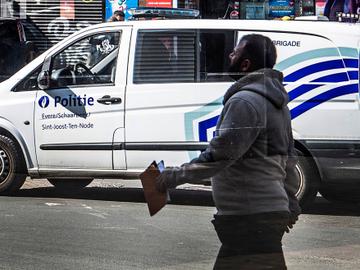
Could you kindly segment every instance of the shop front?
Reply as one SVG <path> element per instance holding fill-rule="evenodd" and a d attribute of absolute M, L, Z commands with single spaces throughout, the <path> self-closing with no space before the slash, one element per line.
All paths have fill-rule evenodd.
<path fill-rule="evenodd" d="M 142 0 L 105 0 L 105 9 L 104 20 L 107 21 L 113 14 L 115 10 L 120 10 L 124 12 L 127 20 L 131 16 L 129 10 L 136 8 L 176 8 L 195 9 L 199 10 L 199 0 Z"/>
<path fill-rule="evenodd" d="M 267 19 L 293 19 L 300 16 L 326 15 L 331 20 L 335 20 L 337 13 L 342 12 L 354 14 L 360 13 L 360 0 L 242 0 L 238 1 L 230 0 L 218 0 L 216 1 L 210 0 L 137 0 L 106 0 L 104 20 L 109 19 L 115 10 L 120 10 L 125 11 L 127 18 L 131 17 L 128 11 L 132 8 L 175 8 L 196 9 L 200 11 L 200 17 L 204 19 L 258 19 L 262 20 Z"/>
<path fill-rule="evenodd" d="M 360 0 L 243 0 L 238 1 L 226 0 L 109 0 L 0 0 L 0 16 L 20 18 L 25 22 L 25 30 L 28 34 L 29 40 L 34 42 L 40 52 L 45 50 L 72 33 L 86 26 L 106 21 L 112 16 L 115 10 L 120 10 L 124 12 L 128 20 L 130 16 L 129 9 L 138 8 L 174 8 L 195 9 L 200 11 L 200 18 L 207 19 L 279 19 L 285 17 L 289 19 L 299 16 L 318 15 L 324 14 L 333 19 L 337 12 L 342 11 L 359 12 L 360 6 Z"/>
<path fill-rule="evenodd" d="M 11 0 L 0 0 L 0 18 L 14 18 L 21 19 L 28 37 L 27 40 L 34 42 L 39 52 L 42 52 L 49 48 L 72 33 L 80 29 L 90 25 L 107 21 L 113 14 L 114 10 L 122 10 L 126 15 L 127 20 L 130 16 L 129 10 L 133 8 L 143 7 L 150 8 L 186 8 L 199 9 L 199 0 L 109 0 L 19 0 L 15 1 Z"/>
<path fill-rule="evenodd" d="M 199 7 L 203 18 L 219 18 L 242 19 L 277 19 L 286 16 L 291 17 L 313 15 L 315 14 L 315 0 L 302 0 L 298 1 L 292 0 L 269 0 L 249 1 L 245 0 L 239 1 L 225 1 L 227 0 L 217 1 L 203 0 Z"/>
<path fill-rule="evenodd" d="M 103 22 L 103 0 L 22 0 L 16 1 L 0 0 L 1 7 L 0 11 L 1 17 L 12 18 L 19 18 L 22 20 L 28 40 L 34 42 L 39 52 L 41 52 L 49 48 L 72 33 L 87 26 L 98 23 Z"/>

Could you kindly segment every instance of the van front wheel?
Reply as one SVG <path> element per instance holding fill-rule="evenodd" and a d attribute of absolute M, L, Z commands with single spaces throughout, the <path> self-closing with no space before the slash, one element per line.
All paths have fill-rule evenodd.
<path fill-rule="evenodd" d="M 25 167 L 24 162 L 21 155 L 21 151 L 16 145 L 14 141 L 6 136 L 0 135 L 0 194 L 9 194 L 15 192 L 20 189 L 24 182 L 26 178 Z"/>

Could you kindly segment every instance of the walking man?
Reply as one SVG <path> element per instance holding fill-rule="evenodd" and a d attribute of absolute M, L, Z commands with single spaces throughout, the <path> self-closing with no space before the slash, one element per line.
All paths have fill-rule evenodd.
<path fill-rule="evenodd" d="M 213 197 L 217 211 L 212 222 L 222 244 L 213 269 L 286 269 L 281 242 L 284 232 L 291 228 L 300 213 L 300 208 L 295 196 L 296 184 L 296 176 L 295 165 L 297 161 L 293 141 L 290 114 L 287 106 L 288 96 L 282 84 L 283 74 L 273 69 L 277 56 L 275 47 L 270 39 L 262 35 L 252 34 L 243 37 L 230 55 L 230 74 L 236 81 L 225 93 L 223 101 L 224 106 L 218 121 L 214 138 L 210 142 L 206 150 L 190 162 L 177 167 L 169 167 L 158 177 L 157 188 L 161 191 L 186 183 L 195 183 L 202 179 L 212 178 Z"/>

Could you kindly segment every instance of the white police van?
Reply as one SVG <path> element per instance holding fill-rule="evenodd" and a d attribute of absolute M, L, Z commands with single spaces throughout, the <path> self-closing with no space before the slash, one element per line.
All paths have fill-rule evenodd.
<path fill-rule="evenodd" d="M 193 158 L 206 146 L 214 131 L 217 119 L 222 108 L 222 96 L 232 83 L 226 73 L 229 62 L 228 56 L 239 39 L 250 32 L 270 36 L 278 49 L 278 60 L 276 68 L 284 73 L 284 84 L 289 93 L 293 130 L 300 159 L 298 169 L 300 176 L 298 195 L 304 204 L 310 202 L 319 189 L 329 198 L 336 198 L 338 187 L 360 187 L 360 125 L 359 70 L 360 25 L 332 22 L 209 20 L 154 20 L 99 24 L 75 33 L 44 53 L 0 85 L 0 191 L 4 193 L 15 191 L 22 185 L 27 175 L 33 178 L 47 178 L 56 186 L 75 185 L 79 187 L 87 185 L 94 178 L 120 178 L 137 177 L 151 161 L 163 159 L 166 165 L 178 165 Z"/>

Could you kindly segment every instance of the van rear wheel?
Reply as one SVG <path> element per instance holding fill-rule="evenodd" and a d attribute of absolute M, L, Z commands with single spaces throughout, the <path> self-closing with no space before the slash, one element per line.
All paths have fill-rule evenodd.
<path fill-rule="evenodd" d="M 305 209 L 314 201 L 320 185 L 320 178 L 313 161 L 311 157 L 307 157 L 301 152 L 297 150 L 299 162 L 296 166 L 297 173 L 299 174 L 298 188 L 297 189 L 296 196 L 299 200 L 301 208 Z"/>
<path fill-rule="evenodd" d="M 82 178 L 78 179 L 70 178 L 49 178 L 48 180 L 56 189 L 67 190 L 76 189 L 80 189 L 84 188 L 88 185 L 93 181 L 93 178 Z"/>
<path fill-rule="evenodd" d="M 21 150 L 17 146 L 13 140 L 5 136 L 0 135 L 0 194 L 10 194 L 14 192 L 18 191 L 23 184 L 26 178 L 25 165 L 23 159 L 21 155 Z"/>

